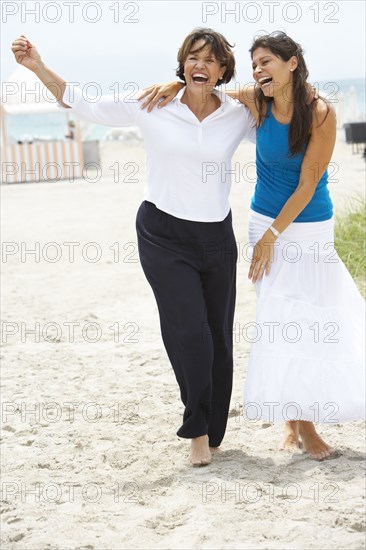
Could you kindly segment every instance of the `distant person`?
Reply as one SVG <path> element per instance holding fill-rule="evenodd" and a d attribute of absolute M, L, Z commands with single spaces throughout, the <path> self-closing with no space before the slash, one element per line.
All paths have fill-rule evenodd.
<path fill-rule="evenodd" d="M 65 135 L 66 138 L 73 140 L 75 137 L 75 122 L 71 120 L 69 120 L 68 123 L 68 134 Z"/>

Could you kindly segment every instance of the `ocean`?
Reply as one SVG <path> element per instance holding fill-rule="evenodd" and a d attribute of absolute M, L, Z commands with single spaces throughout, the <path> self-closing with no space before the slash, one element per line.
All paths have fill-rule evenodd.
<path fill-rule="evenodd" d="M 6 115 L 5 120 L 8 143 L 14 143 L 18 141 L 30 141 L 36 139 L 63 139 L 68 132 L 67 125 L 67 119 L 63 110 L 59 112 L 39 115 L 30 114 L 14 115 Z M 342 122 L 361 120 L 365 120 L 366 116 L 365 97 L 365 79 L 364 78 L 353 79 L 333 81 L 315 82 L 313 84 L 320 92 L 325 94 L 333 102 L 336 109 L 339 102 L 339 94 L 343 94 L 343 107 Z M 102 140 L 106 139 L 107 134 L 111 132 L 111 128 L 105 126 L 86 123 L 81 123 L 83 140 Z M 136 133 L 129 128 L 120 132 L 120 136 L 125 139 L 136 138 Z"/>

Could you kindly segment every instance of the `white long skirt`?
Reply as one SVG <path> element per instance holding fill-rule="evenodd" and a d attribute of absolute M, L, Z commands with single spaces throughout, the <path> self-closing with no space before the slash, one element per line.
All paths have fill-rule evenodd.
<path fill-rule="evenodd" d="M 350 274 L 334 249 L 334 219 L 320 222 L 292 223 L 276 241 L 273 261 L 269 274 L 256 283 L 258 301 L 256 319 L 253 330 L 248 372 L 244 390 L 244 416 L 248 419 L 274 421 L 300 420 L 333 423 L 363 419 L 365 415 L 365 303 Z M 249 218 L 249 240 L 253 247 L 274 220 L 251 210 Z"/>

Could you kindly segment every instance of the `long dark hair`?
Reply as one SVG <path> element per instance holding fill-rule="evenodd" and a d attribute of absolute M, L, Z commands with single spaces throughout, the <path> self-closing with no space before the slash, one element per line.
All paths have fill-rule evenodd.
<path fill-rule="evenodd" d="M 304 152 L 309 140 L 313 116 L 313 112 L 316 102 L 319 98 L 307 80 L 309 73 L 304 59 L 302 47 L 283 32 L 279 31 L 275 31 L 269 35 L 265 35 L 255 38 L 250 50 L 251 58 L 255 50 L 260 47 L 269 49 L 275 56 L 280 57 L 283 61 L 288 61 L 291 57 L 296 56 L 298 63 L 297 67 L 293 72 L 292 90 L 293 94 L 293 115 L 290 123 L 289 132 L 289 151 L 291 156 Z M 258 85 L 256 89 L 255 101 L 259 114 L 258 126 L 262 123 L 265 116 L 265 104 L 274 99 L 266 97 Z M 324 121 L 329 111 L 329 106 L 327 103 L 327 113 L 322 123 Z"/>

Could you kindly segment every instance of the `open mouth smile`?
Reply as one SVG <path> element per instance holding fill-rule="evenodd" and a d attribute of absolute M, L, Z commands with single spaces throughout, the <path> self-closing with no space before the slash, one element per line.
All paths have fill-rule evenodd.
<path fill-rule="evenodd" d="M 193 73 L 192 76 L 193 81 L 197 83 L 206 83 L 210 80 L 209 79 L 204 73 L 202 73 L 196 72 L 198 73 Z"/>
<path fill-rule="evenodd" d="M 268 86 L 272 83 L 273 80 L 272 77 L 262 77 L 258 82 L 259 84 L 262 88 Z"/>

